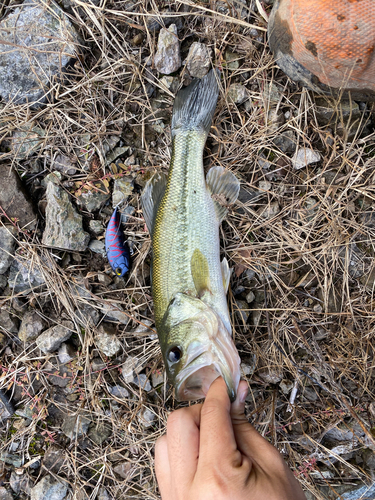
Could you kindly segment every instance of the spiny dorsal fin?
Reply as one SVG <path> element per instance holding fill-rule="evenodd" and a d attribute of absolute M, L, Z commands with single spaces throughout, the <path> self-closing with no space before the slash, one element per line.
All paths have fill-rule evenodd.
<path fill-rule="evenodd" d="M 153 228 L 156 215 L 160 202 L 165 192 L 167 180 L 166 174 L 159 172 L 154 175 L 147 183 L 145 187 L 141 196 L 141 202 L 143 213 L 148 230 L 151 236 Z"/>
<path fill-rule="evenodd" d="M 240 183 L 233 173 L 224 169 L 222 166 L 217 166 L 210 169 L 206 177 L 206 182 L 211 193 L 214 197 L 214 202 L 216 214 L 220 223 L 224 219 L 227 213 L 227 208 L 225 207 L 232 204 L 237 200 L 240 188 Z"/>
<path fill-rule="evenodd" d="M 209 267 L 207 259 L 202 253 L 199 249 L 195 249 L 192 256 L 191 261 L 191 271 L 194 283 L 198 296 L 202 296 L 205 291 L 210 291 L 210 284 Z"/>
<path fill-rule="evenodd" d="M 225 293 L 227 293 L 229 285 L 231 274 L 231 268 L 229 268 L 228 262 L 226 258 L 224 257 L 221 263 L 221 268 L 223 284 L 224 289 Z"/>

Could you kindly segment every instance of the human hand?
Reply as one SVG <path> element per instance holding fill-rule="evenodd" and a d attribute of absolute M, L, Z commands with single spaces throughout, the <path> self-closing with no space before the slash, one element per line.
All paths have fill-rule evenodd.
<path fill-rule="evenodd" d="M 248 391 L 246 382 L 240 382 L 236 401 L 231 406 L 224 380 L 220 377 L 211 385 L 204 403 L 174 411 L 168 418 L 167 427 L 167 434 L 157 440 L 155 450 L 155 464 L 156 474 L 161 494 L 163 500 L 306 500 L 302 489 L 276 448 L 266 441 L 247 420 L 244 411 L 244 402 Z"/>

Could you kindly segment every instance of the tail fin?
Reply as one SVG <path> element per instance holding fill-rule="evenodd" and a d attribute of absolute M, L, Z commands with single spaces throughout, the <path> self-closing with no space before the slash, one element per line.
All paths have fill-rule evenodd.
<path fill-rule="evenodd" d="M 206 134 L 208 134 L 215 109 L 219 93 L 219 89 L 217 81 L 219 76 L 219 71 L 215 70 L 211 70 L 206 76 L 201 79 L 196 79 L 187 87 L 179 91 L 175 99 L 174 103 L 171 128 L 172 134 L 172 139 L 178 132 L 193 130 L 201 131 Z"/>

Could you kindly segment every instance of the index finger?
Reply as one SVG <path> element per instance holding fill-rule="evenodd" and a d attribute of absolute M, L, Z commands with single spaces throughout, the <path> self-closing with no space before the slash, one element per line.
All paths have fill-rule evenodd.
<path fill-rule="evenodd" d="M 242 455 L 237 448 L 230 413 L 231 404 L 227 392 L 227 388 L 223 379 L 219 376 L 212 384 L 208 392 L 204 403 L 201 410 L 200 435 L 199 464 L 208 464 L 222 463 L 223 459 L 227 459 L 234 466 L 241 464 Z"/>

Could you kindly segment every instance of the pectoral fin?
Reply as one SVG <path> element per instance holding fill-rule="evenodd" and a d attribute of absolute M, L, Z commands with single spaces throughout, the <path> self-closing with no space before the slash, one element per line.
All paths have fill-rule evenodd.
<path fill-rule="evenodd" d="M 191 271 L 194 283 L 198 296 L 202 296 L 205 291 L 210 291 L 210 286 L 209 267 L 207 259 L 199 249 L 195 249 L 192 256 L 191 261 Z"/>
<path fill-rule="evenodd" d="M 211 193 L 214 197 L 214 202 L 216 214 L 220 223 L 224 219 L 227 214 L 227 210 L 226 206 L 233 204 L 238 197 L 240 187 L 240 183 L 233 173 L 224 169 L 223 167 L 217 166 L 210 169 L 206 177 L 206 182 Z"/>
<path fill-rule="evenodd" d="M 224 257 L 221 263 L 221 267 L 223 284 L 224 289 L 225 293 L 227 293 L 229 285 L 231 274 L 231 268 L 229 268 L 228 262 L 226 258 Z"/>
<path fill-rule="evenodd" d="M 167 176 L 163 172 L 159 173 L 156 173 L 147 183 L 145 187 L 141 196 L 141 202 L 143 213 L 145 220 L 146 224 L 150 234 L 152 234 L 156 214 L 162 198 L 165 192 L 167 181 Z"/>

